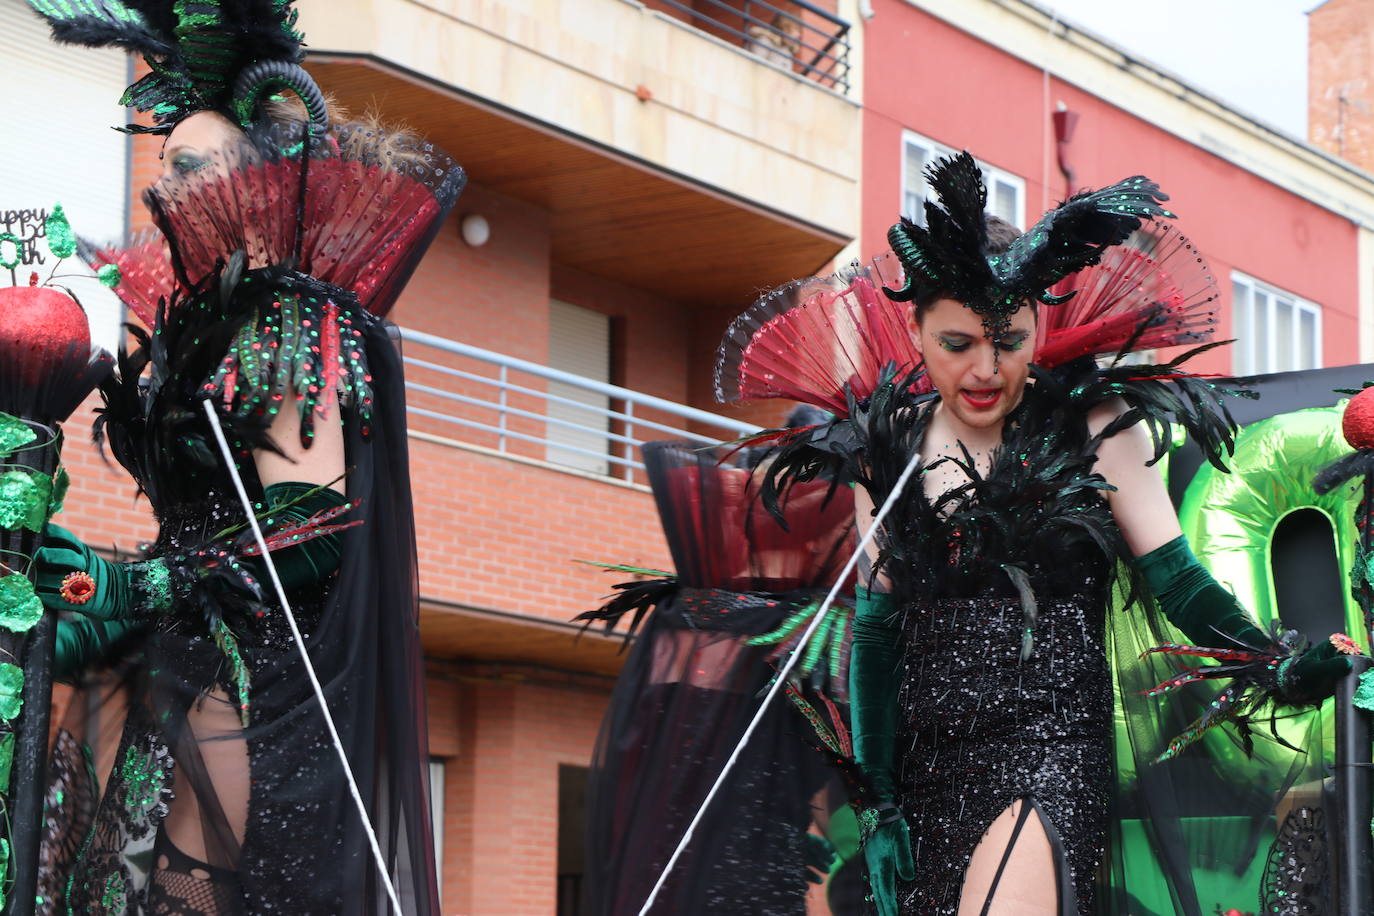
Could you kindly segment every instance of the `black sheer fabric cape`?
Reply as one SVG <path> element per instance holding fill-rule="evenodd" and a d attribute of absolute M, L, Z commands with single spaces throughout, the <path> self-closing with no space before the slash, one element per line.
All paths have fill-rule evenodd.
<path fill-rule="evenodd" d="M 750 639 L 775 632 L 810 603 L 819 602 L 840 571 L 852 545 L 852 501 L 848 487 L 820 481 L 793 493 L 789 529 L 783 529 L 757 502 L 757 477 L 749 453 L 727 459 L 724 450 L 701 450 L 692 443 L 652 443 L 645 446 L 645 462 L 677 572 L 676 579 L 646 584 L 656 605 L 640 628 L 614 691 L 593 758 L 588 797 L 586 912 L 618 916 L 638 913 L 668 859 L 755 712 L 775 672 L 776 643 L 751 645 Z M 741 913 L 799 916 L 806 912 L 807 862 L 813 859 L 826 813 L 820 798 L 828 776 L 823 758 L 812 749 L 808 722 L 781 695 L 764 717 L 667 880 L 650 912 L 658 914 Z M 832 686 L 821 673 L 806 690 L 813 701 L 825 704 Z M 623 606 L 588 615 L 613 624 Z M 834 637 L 847 644 L 847 627 Z"/>
<path fill-rule="evenodd" d="M 74 698 L 54 748 L 44 851 L 43 912 L 215 913 L 392 913 L 301 661 L 275 601 L 264 600 L 259 618 L 226 614 L 251 674 L 249 726 L 241 728 L 225 656 L 206 633 L 202 606 L 182 599 L 169 616 L 159 618 L 146 642 L 120 666 L 120 678 L 92 683 Z M 362 524 L 344 532 L 340 570 L 325 584 L 288 593 L 406 914 L 438 913 L 429 818 L 427 736 L 418 625 L 416 570 L 400 358 L 379 319 L 364 318 L 376 404 L 368 440 L 346 410 L 347 493 Z M 225 478 L 191 502 L 154 503 L 162 531 L 153 556 L 193 545 L 208 531 L 243 518 Z M 262 499 L 250 462 L 241 467 L 255 499 Z"/>

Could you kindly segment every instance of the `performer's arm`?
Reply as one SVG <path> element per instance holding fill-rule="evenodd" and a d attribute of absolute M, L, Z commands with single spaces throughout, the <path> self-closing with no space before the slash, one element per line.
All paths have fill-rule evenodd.
<path fill-rule="evenodd" d="M 1221 648 L 1269 646 L 1272 641 L 1227 589 L 1219 584 L 1193 554 L 1183 534 L 1161 473 L 1147 463 L 1153 456 L 1153 445 L 1144 424 L 1138 424 L 1104 440 L 1098 450 L 1098 470 L 1113 488 L 1107 495 L 1114 517 L 1129 547 L 1137 557 L 1136 564 L 1166 617 L 1194 644 Z M 1311 702 L 1333 694 L 1338 679 L 1349 671 L 1349 661 L 1326 641 L 1301 654 L 1286 674 L 1283 695 L 1293 702 Z M 1104 408 L 1089 418 L 1090 429 L 1095 432 L 1120 411 L 1120 406 Z"/>
<path fill-rule="evenodd" d="M 147 619 L 173 610 L 171 574 L 168 561 L 161 558 L 130 563 L 114 563 L 99 556 L 70 531 L 50 523 L 46 529 L 44 546 L 38 551 L 36 591 L 48 609 L 75 611 L 94 620 L 118 621 Z M 294 589 L 319 581 L 339 567 L 342 549 L 341 536 L 334 532 L 273 552 L 273 559 L 284 587 Z M 266 488 L 267 505 L 280 508 L 272 514 L 277 525 L 299 523 L 322 511 L 339 507 L 346 502 L 342 494 L 326 488 L 310 494 L 319 484 L 295 482 L 273 483 Z M 69 577 L 78 572 L 90 576 L 89 595 L 78 602 Z M 239 560 L 262 581 L 266 574 L 259 557 L 246 557 Z"/>
<path fill-rule="evenodd" d="M 270 426 L 269 435 L 278 452 L 263 449 L 254 452 L 254 461 L 260 481 L 265 488 L 275 483 L 296 482 L 327 485 L 340 493 L 344 492 L 345 451 L 343 430 L 336 393 L 331 393 L 322 403 L 314 418 L 313 431 L 309 447 L 304 447 L 300 440 L 300 417 L 295 405 L 289 404 L 281 409 Z"/>
<path fill-rule="evenodd" d="M 72 683 L 83 670 L 113 658 L 121 648 L 134 640 L 144 625 L 137 621 L 100 621 L 82 617 L 57 621 L 53 674 L 54 680 Z"/>
<path fill-rule="evenodd" d="M 855 757 L 876 793 L 876 804 L 862 814 L 869 822 L 861 825 L 861 836 L 873 899 L 881 916 L 897 916 L 896 877 L 911 880 L 915 875 L 908 828 L 897 805 L 893 772 L 898 708 L 900 632 L 893 620 L 896 609 L 886 577 L 865 575 L 870 587 L 857 586 L 850 666 L 850 707 Z M 862 534 L 872 525 L 873 505 L 866 491 L 855 488 L 856 526 Z M 870 543 L 868 561 L 876 554 Z"/>

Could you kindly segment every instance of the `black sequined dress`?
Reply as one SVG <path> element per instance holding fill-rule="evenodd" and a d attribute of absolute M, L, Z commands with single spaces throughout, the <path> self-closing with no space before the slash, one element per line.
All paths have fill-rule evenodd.
<path fill-rule="evenodd" d="M 1108 591 L 1116 560 L 1126 552 L 1099 485 L 1085 412 L 1068 412 L 1053 394 L 1032 384 L 1006 425 L 1003 444 L 987 474 L 971 473 L 969 483 L 929 502 L 918 479 L 905 492 L 880 535 L 900 612 L 892 630 L 901 647 L 894 769 L 901 807 L 910 823 L 916 880 L 898 883 L 898 899 L 903 916 L 955 916 L 972 854 L 993 820 L 1019 800 L 1031 802 L 1053 850 L 1061 914 L 1072 916 L 1095 914 L 1096 882 L 1107 837 L 1113 782 L 1112 689 L 1106 641 Z M 914 408 L 893 463 L 918 450 L 937 397 L 930 395 Z"/>

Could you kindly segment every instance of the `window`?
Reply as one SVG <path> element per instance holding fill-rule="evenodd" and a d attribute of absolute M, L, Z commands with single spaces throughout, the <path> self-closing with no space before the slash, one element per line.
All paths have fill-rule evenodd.
<path fill-rule="evenodd" d="M 585 872 L 585 836 L 587 828 L 586 799 L 589 775 L 588 767 L 559 764 L 558 768 L 557 887 L 557 916 L 583 916 L 581 902 L 583 876 Z"/>
<path fill-rule="evenodd" d="M 76 234 L 101 242 L 117 241 L 125 237 L 129 198 L 128 137 L 109 128 L 126 123 L 130 113 L 117 103 L 130 79 L 130 59 L 119 49 L 89 49 L 57 44 L 50 39 L 48 26 L 21 0 L 0 0 L 0 60 L 4 60 L 7 96 L 14 102 L 0 148 L 0 230 L 32 241 L 41 229 L 45 212 L 61 202 Z M 122 339 L 123 308 L 114 294 L 93 280 L 71 280 L 71 275 L 90 274 L 75 256 L 56 269 L 61 278 L 54 281 L 71 287 L 88 313 L 93 341 L 113 351 Z M 45 283 L 56 265 L 42 243 L 30 243 L 14 279 L 22 286 L 33 271 Z M 0 284 L 11 284 L 10 271 L 4 271 Z"/>
<path fill-rule="evenodd" d="M 444 868 L 445 786 L 445 761 L 441 758 L 431 757 L 429 760 L 431 824 L 437 873 L 439 877 L 439 889 L 442 897 Z"/>
<path fill-rule="evenodd" d="M 549 389 L 546 460 L 604 476 L 607 472 L 609 396 L 571 383 L 550 380 Z M 550 303 L 549 367 L 604 384 L 610 381 L 611 318 L 603 314 L 555 300 Z"/>
<path fill-rule="evenodd" d="M 937 158 L 955 155 L 957 151 L 909 131 L 904 131 L 902 142 L 902 190 L 901 213 L 919 224 L 924 224 L 924 203 L 930 193 L 924 175 L 925 168 Z M 988 194 L 987 212 L 1003 219 L 1020 229 L 1024 229 L 1024 180 L 985 163 L 980 164 Z"/>
<path fill-rule="evenodd" d="M 1238 376 L 1321 368 L 1321 310 L 1319 306 L 1245 275 L 1232 272 L 1234 331 L 1234 373 Z"/>

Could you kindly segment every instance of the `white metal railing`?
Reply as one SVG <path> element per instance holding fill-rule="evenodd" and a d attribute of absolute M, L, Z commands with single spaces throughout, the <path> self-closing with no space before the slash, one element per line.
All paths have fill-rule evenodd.
<path fill-rule="evenodd" d="M 494 441 L 496 451 L 517 453 L 512 444 L 524 443 L 523 455 L 542 448 L 546 460 L 622 479 L 633 479 L 634 471 L 643 469 L 637 453 L 642 442 L 668 438 L 695 441 L 706 445 L 736 439 L 759 430 L 757 426 L 633 390 L 592 380 L 567 372 L 412 329 L 401 328 L 401 339 L 432 351 L 421 356 L 406 347 L 407 391 L 434 406 L 409 405 L 408 413 L 467 433 L 468 438 Z M 709 433 L 687 428 L 688 423 L 708 429 Z"/>

